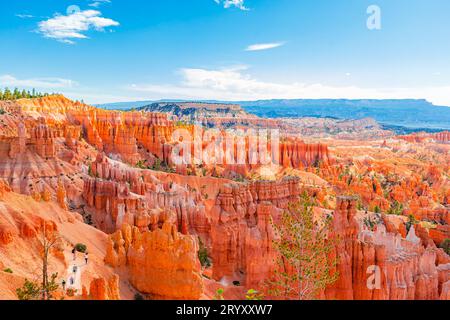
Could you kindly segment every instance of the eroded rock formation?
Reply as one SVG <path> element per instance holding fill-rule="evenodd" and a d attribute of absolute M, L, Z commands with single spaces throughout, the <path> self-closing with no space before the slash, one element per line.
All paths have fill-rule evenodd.
<path fill-rule="evenodd" d="M 156 299 L 179 299 L 192 300 L 199 299 L 203 292 L 200 263 L 197 256 L 198 244 L 194 237 L 180 234 L 174 223 L 169 220 L 163 223 L 162 229 L 141 233 L 136 227 L 132 228 L 128 225 L 123 225 L 123 229 L 112 236 L 105 261 L 114 267 L 127 266 L 131 284 L 138 290 Z"/>

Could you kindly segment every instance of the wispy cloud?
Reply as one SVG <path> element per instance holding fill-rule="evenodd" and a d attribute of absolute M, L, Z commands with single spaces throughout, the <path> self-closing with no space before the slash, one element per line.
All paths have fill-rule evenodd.
<path fill-rule="evenodd" d="M 450 87 L 390 88 L 366 88 L 355 86 L 335 86 L 318 83 L 278 83 L 260 80 L 253 77 L 242 68 L 230 68 L 218 70 L 196 69 L 188 68 L 180 70 L 182 78 L 181 82 L 175 85 L 137 84 L 128 86 L 128 90 L 144 93 L 153 99 L 167 98 L 188 99 L 209 99 L 234 101 L 245 100 L 274 99 L 322 99 L 326 98 L 333 99 L 345 98 L 350 99 L 400 99 L 404 98 L 421 99 L 426 99 L 438 105 L 450 105 Z"/>
<path fill-rule="evenodd" d="M 254 44 L 249 46 L 244 50 L 247 51 L 259 51 L 273 49 L 285 45 L 285 43 L 283 42 L 277 42 L 275 43 L 268 43 Z"/>
<path fill-rule="evenodd" d="M 59 78 L 39 78 L 23 79 L 19 79 L 11 75 L 2 75 L 0 78 L 0 87 L 9 87 L 32 88 L 56 89 L 61 88 L 70 88 L 76 86 L 77 82 L 71 80 Z"/>
<path fill-rule="evenodd" d="M 57 14 L 53 17 L 38 24 L 38 31 L 47 38 L 54 39 L 61 42 L 69 44 L 73 44 L 75 43 L 74 39 L 84 39 L 89 38 L 84 34 L 90 30 L 102 31 L 108 27 L 116 27 L 120 25 L 118 22 L 108 18 L 101 17 L 102 13 L 96 10 L 85 10 L 66 15 Z"/>
<path fill-rule="evenodd" d="M 22 19 L 27 19 L 34 18 L 34 16 L 30 14 L 16 14 L 15 16 Z"/>
<path fill-rule="evenodd" d="M 98 8 L 102 5 L 104 4 L 111 3 L 111 0 L 98 0 L 94 1 L 88 4 L 88 6 L 96 8 Z"/>
<path fill-rule="evenodd" d="M 245 0 L 213 0 L 218 4 L 223 4 L 223 7 L 227 9 L 233 7 L 235 7 L 241 10 L 247 11 L 250 9 L 245 6 Z"/>

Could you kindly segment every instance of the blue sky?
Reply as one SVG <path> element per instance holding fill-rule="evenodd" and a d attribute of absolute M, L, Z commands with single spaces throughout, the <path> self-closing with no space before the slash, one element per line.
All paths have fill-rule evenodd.
<path fill-rule="evenodd" d="M 0 87 L 35 87 L 41 90 L 62 92 L 70 97 L 92 103 L 173 98 L 187 99 L 250 100 L 277 98 L 425 98 L 437 104 L 450 106 L 450 0 L 239 0 L 70 0 L 16 0 L 0 2 Z M 366 23 L 369 16 L 366 8 L 375 4 L 381 9 L 381 30 L 368 30 Z"/>

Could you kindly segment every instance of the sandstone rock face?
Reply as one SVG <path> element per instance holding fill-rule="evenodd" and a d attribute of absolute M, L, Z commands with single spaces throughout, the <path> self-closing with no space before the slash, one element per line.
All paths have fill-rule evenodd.
<path fill-rule="evenodd" d="M 444 143 L 446 143 L 450 142 L 450 132 L 448 131 L 444 132 L 440 132 L 434 135 L 434 138 L 438 141 Z"/>
<path fill-rule="evenodd" d="M 179 299 L 194 300 L 199 299 L 203 291 L 200 263 L 197 256 L 198 245 L 194 237 L 179 234 L 176 227 L 170 222 L 165 222 L 161 229 L 140 233 L 136 227 L 132 229 L 129 225 L 124 225 L 123 230 L 112 236 L 114 245 L 108 249 L 105 261 L 114 266 L 127 265 L 131 284 L 142 293 L 148 294 L 155 299 Z"/>
<path fill-rule="evenodd" d="M 439 279 L 439 269 L 436 265 L 437 259 L 435 247 L 429 246 L 425 249 L 421 244 L 421 240 L 415 234 L 414 228 L 411 229 L 406 239 L 397 233 L 387 233 L 384 225 L 378 225 L 376 231 L 371 231 L 364 228 L 359 228 L 355 218 L 355 212 L 356 200 L 341 197 L 338 201 L 338 209 L 335 216 L 334 227 L 335 233 L 338 229 L 345 232 L 345 244 L 340 244 L 336 251 L 340 261 L 337 267 L 340 277 L 339 281 L 332 287 L 326 290 L 327 298 L 367 300 L 433 300 L 438 299 L 442 292 L 439 283 L 444 281 Z"/>
<path fill-rule="evenodd" d="M 11 192 L 11 189 L 7 183 L 8 182 L 6 182 L 2 180 L 0 180 L 0 201 L 2 200 L 4 195 L 9 192 Z"/>
<path fill-rule="evenodd" d="M 190 190 L 187 184 L 178 184 L 171 182 L 166 183 L 160 180 L 150 171 L 129 168 L 111 160 L 100 154 L 95 162 L 91 164 L 92 177 L 85 180 L 83 196 L 89 207 L 93 210 L 95 223 L 102 230 L 111 233 L 120 228 L 122 224 L 128 223 L 133 226 L 138 226 L 141 231 L 153 230 L 161 226 L 165 216 L 171 213 L 176 213 L 178 230 L 186 235 L 190 231 L 195 231 L 201 234 L 209 231 L 209 220 L 206 214 L 205 206 L 199 190 Z"/>
<path fill-rule="evenodd" d="M 107 281 L 103 278 L 98 278 L 93 280 L 90 285 L 90 292 L 89 296 L 84 299 L 93 300 L 120 300 L 119 285 L 119 278 L 116 274 Z"/>
<path fill-rule="evenodd" d="M 51 158 L 55 157 L 56 153 L 55 144 L 56 132 L 49 127 L 45 123 L 45 119 L 41 119 L 41 124 L 33 128 L 30 134 L 31 136 L 31 142 L 34 146 L 37 154 L 43 158 Z"/>
<path fill-rule="evenodd" d="M 302 169 L 309 166 L 317 165 L 321 163 L 329 164 L 330 157 L 327 145 L 317 144 L 306 144 L 302 141 L 290 139 L 284 142 L 282 142 L 280 146 L 281 164 L 286 167 L 291 167 L 297 169 Z"/>
<path fill-rule="evenodd" d="M 234 184 L 224 186 L 217 198 L 215 206 L 212 210 L 211 249 L 211 255 L 213 262 L 213 278 L 218 281 L 225 277 L 236 280 L 240 279 L 239 273 L 245 274 L 245 284 L 249 287 L 260 287 L 271 271 L 275 268 L 274 263 L 275 253 L 272 247 L 274 236 L 270 221 L 271 217 L 276 219 L 283 209 L 287 208 L 288 203 L 300 195 L 301 191 L 297 179 L 286 179 L 280 182 L 256 182 L 246 186 Z"/>
<path fill-rule="evenodd" d="M 449 301 L 450 299 L 450 281 L 446 281 L 448 282 L 444 283 L 441 296 L 440 295 L 440 300 L 447 301 Z"/>
<path fill-rule="evenodd" d="M 415 133 L 410 135 L 404 136 L 399 136 L 399 139 L 400 138 L 411 143 L 422 143 L 425 141 L 430 140 L 434 140 L 440 143 L 449 143 L 450 141 L 450 132 L 446 131 L 442 132 L 439 132 L 434 134 L 422 133 Z"/>
<path fill-rule="evenodd" d="M 58 182 L 57 195 L 57 201 L 59 205 L 62 209 L 67 210 L 68 208 L 66 198 L 66 191 L 64 186 L 61 180 Z"/>

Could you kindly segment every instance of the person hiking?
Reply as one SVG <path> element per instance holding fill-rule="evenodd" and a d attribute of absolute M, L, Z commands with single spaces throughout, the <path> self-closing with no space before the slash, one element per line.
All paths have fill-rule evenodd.
<path fill-rule="evenodd" d="M 76 273 L 78 269 L 77 266 L 73 266 L 73 273 Z"/>
<path fill-rule="evenodd" d="M 65 292 L 66 282 L 67 281 L 63 280 L 62 283 L 63 292 Z"/>
<path fill-rule="evenodd" d="M 74 278 L 72 277 L 70 277 L 70 285 L 73 286 L 74 284 Z"/>
<path fill-rule="evenodd" d="M 72 252 L 73 256 L 73 260 L 75 261 L 76 259 L 76 248 L 73 248 Z"/>
<path fill-rule="evenodd" d="M 89 254 L 87 251 L 84 256 L 86 265 L 88 264 Z"/>

